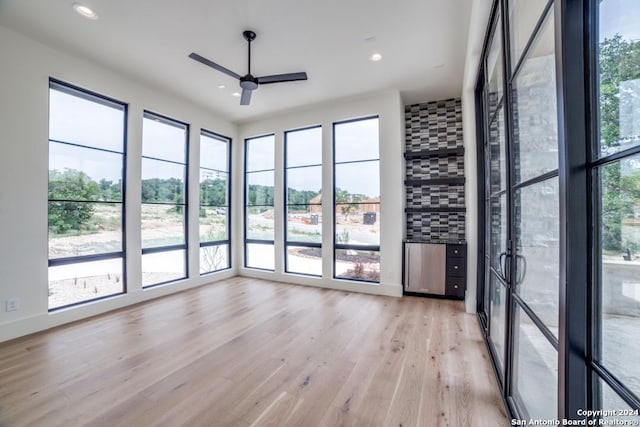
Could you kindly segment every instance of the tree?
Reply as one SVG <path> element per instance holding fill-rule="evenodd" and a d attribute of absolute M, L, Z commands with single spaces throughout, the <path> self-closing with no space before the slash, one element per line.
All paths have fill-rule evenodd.
<path fill-rule="evenodd" d="M 624 82 L 640 79 L 640 41 L 626 41 L 618 34 L 613 37 L 605 40 L 600 44 L 599 60 L 600 68 L 600 153 L 609 154 L 614 150 L 618 150 L 625 135 L 621 135 L 620 125 L 628 123 L 633 119 L 626 116 L 629 112 L 633 112 L 633 104 L 637 105 L 640 94 L 626 87 Z M 638 180 L 633 176 L 621 176 L 620 162 L 616 162 L 601 168 L 602 198 L 602 238 L 603 248 L 607 250 L 623 250 L 622 231 L 622 218 L 630 213 L 633 201 L 627 199 L 638 190 Z"/>
<path fill-rule="evenodd" d="M 357 209 L 360 202 L 366 199 L 366 196 L 361 194 L 352 194 L 345 190 L 336 187 L 335 192 L 335 197 L 336 205 L 340 205 L 341 212 L 343 215 L 345 220 L 347 220 L 349 215 L 353 210 Z"/>
<path fill-rule="evenodd" d="M 64 171 L 49 170 L 49 181 L 48 198 L 55 201 L 49 202 L 48 224 L 51 231 L 58 234 L 66 233 L 72 230 L 79 231 L 85 226 L 93 216 L 95 207 L 93 203 L 87 202 L 67 202 L 63 200 L 76 200 L 89 201 L 98 200 L 101 191 L 99 184 L 91 179 L 88 175 L 83 172 L 72 169 L 64 169 Z"/>

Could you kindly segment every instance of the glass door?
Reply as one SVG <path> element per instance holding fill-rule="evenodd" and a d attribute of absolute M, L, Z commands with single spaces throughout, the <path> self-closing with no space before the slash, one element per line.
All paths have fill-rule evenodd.
<path fill-rule="evenodd" d="M 554 19 L 554 2 L 545 0 L 510 0 L 498 2 L 485 52 L 483 85 L 484 171 L 484 279 L 482 312 L 487 316 L 487 339 L 505 398 L 520 418 L 553 419 L 558 415 L 558 359 L 560 215 L 559 209 L 558 146 Z"/>
<path fill-rule="evenodd" d="M 558 167 L 558 138 L 555 53 L 554 16 L 553 1 L 510 0 L 509 5 L 509 32 L 511 116 L 511 163 L 510 161 L 513 240 L 510 249 L 512 303 L 511 310 L 511 374 L 509 395 L 518 411 L 527 418 L 548 419 L 557 417 L 559 286 L 560 225 Z"/>
<path fill-rule="evenodd" d="M 505 136 L 504 61 L 502 42 L 502 20 L 499 7 L 493 25 L 489 51 L 485 61 L 486 78 L 484 94 L 485 104 L 485 118 L 487 134 L 485 136 L 485 169 L 486 173 L 485 192 L 485 246 L 485 283 L 484 294 L 489 342 L 494 355 L 500 377 L 504 379 L 505 355 L 506 307 L 507 284 L 506 269 L 508 232 L 507 155 L 507 142 Z"/>

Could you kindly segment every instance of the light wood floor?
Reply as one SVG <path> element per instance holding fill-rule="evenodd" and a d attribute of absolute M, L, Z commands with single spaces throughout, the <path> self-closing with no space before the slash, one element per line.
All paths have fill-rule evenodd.
<path fill-rule="evenodd" d="M 463 313 L 463 302 L 408 297 L 391 298 L 281 284 L 238 277 L 5 343 L 0 344 L 0 426 L 246 426 L 253 425 L 290 426 L 501 426 L 508 424 L 475 316 Z"/>

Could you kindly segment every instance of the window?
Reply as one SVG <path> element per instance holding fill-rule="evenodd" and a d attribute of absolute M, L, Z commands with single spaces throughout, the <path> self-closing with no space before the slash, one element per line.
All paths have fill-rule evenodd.
<path fill-rule="evenodd" d="M 142 286 L 147 287 L 169 282 L 187 277 L 187 243 L 186 238 L 187 184 L 186 180 L 187 174 L 188 125 L 150 112 L 145 112 L 143 119 L 142 162 L 142 178 L 141 187 L 142 195 L 141 218 L 142 253 Z"/>
<path fill-rule="evenodd" d="M 273 134 L 245 140 L 245 263 L 246 267 L 273 271 L 275 262 L 274 257 L 274 152 L 275 139 Z"/>
<path fill-rule="evenodd" d="M 591 171 L 596 193 L 593 198 L 595 208 L 592 227 L 596 232 L 593 254 L 596 312 L 594 316 L 594 359 L 592 363 L 596 388 L 594 407 L 610 411 L 640 407 L 640 366 L 637 362 L 640 344 L 636 337 L 640 326 L 640 37 L 637 24 L 640 13 L 640 3 L 615 0 L 604 0 L 597 3 L 598 33 L 596 38 L 599 75 L 594 79 L 598 89 L 598 137 L 592 154 Z M 617 417 L 626 422 L 639 422 L 640 417 Z"/>
<path fill-rule="evenodd" d="M 123 103 L 50 79 L 49 91 L 48 254 L 49 261 L 48 308 L 52 310 L 123 293 L 125 289 L 124 266 L 124 175 L 126 144 L 126 127 L 127 107 Z"/>
<path fill-rule="evenodd" d="M 376 117 L 333 123 L 334 152 L 334 277 L 338 278 L 374 282 L 379 282 L 380 236 L 380 186 L 379 163 L 379 121 Z"/>
<path fill-rule="evenodd" d="M 200 253 L 200 274 L 204 274 L 230 268 L 230 229 L 229 225 L 230 213 L 230 139 L 202 129 L 200 137 L 200 196 L 199 219 Z"/>
<path fill-rule="evenodd" d="M 285 231 L 285 272 L 318 276 L 322 276 L 322 207 L 321 203 L 322 189 L 322 127 L 318 126 L 285 132 L 285 202 L 286 206 Z"/>

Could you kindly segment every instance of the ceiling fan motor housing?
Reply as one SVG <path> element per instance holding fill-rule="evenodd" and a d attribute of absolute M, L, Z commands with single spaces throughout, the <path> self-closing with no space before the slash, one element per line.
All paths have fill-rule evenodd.
<path fill-rule="evenodd" d="M 258 85 L 258 80 L 254 77 L 252 75 L 248 74 L 240 79 L 240 87 L 243 89 L 249 90 L 253 90 L 257 89 Z"/>

